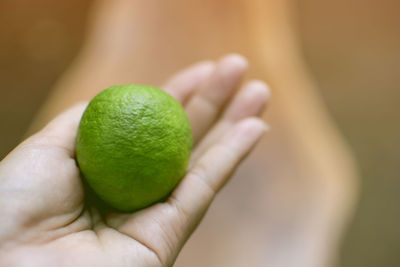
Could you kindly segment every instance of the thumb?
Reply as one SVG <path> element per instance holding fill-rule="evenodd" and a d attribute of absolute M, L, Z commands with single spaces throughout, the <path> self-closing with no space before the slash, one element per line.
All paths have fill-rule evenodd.
<path fill-rule="evenodd" d="M 60 225 L 65 225 L 65 220 L 70 220 L 79 214 L 83 205 L 83 191 L 78 170 L 75 163 L 74 156 L 75 138 L 80 119 L 87 104 L 78 104 L 58 116 L 39 132 L 24 141 L 0 162 L 0 211 L 5 218 L 10 220 L 0 220 L 1 229 L 9 229 L 2 234 L 11 235 L 23 232 L 24 225 L 40 225 L 39 222 L 56 216 L 61 219 L 52 222 L 50 228 L 55 229 Z M 57 216 L 66 213 L 68 216 Z M 3 236 L 0 232 L 0 243 Z"/>
<path fill-rule="evenodd" d="M 86 101 L 85 103 L 80 103 L 72 107 L 59 115 L 49 123 L 41 130 L 26 140 L 19 146 L 16 148 L 34 145 L 35 146 L 43 146 L 63 149 L 70 157 L 74 157 L 75 143 L 75 139 L 78 126 L 83 112 L 87 105 Z"/>

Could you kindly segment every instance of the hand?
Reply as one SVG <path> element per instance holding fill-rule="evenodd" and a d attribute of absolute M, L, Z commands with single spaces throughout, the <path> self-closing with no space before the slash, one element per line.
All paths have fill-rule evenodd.
<path fill-rule="evenodd" d="M 96 207 L 86 207 L 84 189 L 78 169 L 74 159 L 74 145 L 78 124 L 86 104 L 77 105 L 58 116 L 43 129 L 19 145 L 0 164 L 0 266 L 169 266 L 173 264 L 180 250 L 203 216 L 216 194 L 227 181 L 233 171 L 259 140 L 266 128 L 265 124 L 256 117 L 261 111 L 267 100 L 269 93 L 265 84 L 258 81 L 248 82 L 236 93 L 247 66 L 246 60 L 237 55 L 230 55 L 217 62 L 205 62 L 194 65 L 173 77 L 163 88 L 182 103 L 190 119 L 194 135 L 195 146 L 187 174 L 166 201 L 133 213 L 123 213 L 109 212 L 101 217 Z"/>

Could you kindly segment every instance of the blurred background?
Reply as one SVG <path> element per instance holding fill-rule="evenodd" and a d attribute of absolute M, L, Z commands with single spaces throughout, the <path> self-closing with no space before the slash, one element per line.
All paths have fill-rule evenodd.
<path fill-rule="evenodd" d="M 340 267 L 400 266 L 400 232 L 399 228 L 400 212 L 396 203 L 400 202 L 400 168 L 397 162 L 400 158 L 400 18 L 400 1 L 396 0 L 344 0 L 330 1 L 303 0 L 295 1 L 297 28 L 306 60 L 328 108 L 354 152 L 361 168 L 362 180 L 360 202 L 341 249 Z M 37 0 L 33 3 L 28 0 L 0 0 L 0 123 L 1 127 L 0 160 L 21 140 L 30 122 L 59 76 L 73 60 L 83 41 L 86 21 L 91 0 L 75 0 L 63 1 Z"/>

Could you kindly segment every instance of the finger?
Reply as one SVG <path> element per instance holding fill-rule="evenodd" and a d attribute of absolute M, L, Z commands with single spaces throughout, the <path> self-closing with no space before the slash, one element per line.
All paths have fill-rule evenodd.
<path fill-rule="evenodd" d="M 23 142 L 20 146 L 28 146 L 32 145 L 39 146 L 43 146 L 63 149 L 68 155 L 69 157 L 73 157 L 75 152 L 75 139 L 80 119 L 88 103 L 84 102 L 76 105 L 59 115 L 48 124 L 40 131 Z"/>
<path fill-rule="evenodd" d="M 194 91 L 199 88 L 202 83 L 208 78 L 215 68 L 215 63 L 210 61 L 201 62 L 194 65 L 180 72 L 171 78 L 162 88 L 167 92 L 177 99 L 183 106 L 190 97 Z"/>
<path fill-rule="evenodd" d="M 107 224 L 140 242 L 157 254 L 161 262 L 168 266 L 172 263 L 184 243 L 201 219 L 216 193 L 218 192 L 240 162 L 260 138 L 264 131 L 264 123 L 258 118 L 249 118 L 240 122 L 225 136 L 216 144 L 205 153 L 196 166 L 193 167 L 171 195 L 167 202 L 158 204 L 131 214 L 108 214 L 107 219 Z"/>
<path fill-rule="evenodd" d="M 211 126 L 221 111 L 227 101 L 236 90 L 247 68 L 247 62 L 241 55 L 228 55 L 219 61 L 214 72 L 209 79 L 202 87 L 197 94 L 194 95 L 187 105 L 185 110 L 190 120 L 194 137 L 194 141 L 196 144 Z"/>
<path fill-rule="evenodd" d="M 246 84 L 243 88 L 234 98 L 231 104 L 227 108 L 225 112 L 222 117 L 223 120 L 234 122 L 238 121 L 247 117 L 252 116 L 259 115 L 263 110 L 270 96 L 270 90 L 268 86 L 262 81 L 255 80 Z"/>
<path fill-rule="evenodd" d="M 251 81 L 245 85 L 241 91 L 237 93 L 221 118 L 208 134 L 201 141 L 192 154 L 192 162 L 195 162 L 208 148 L 220 139 L 222 135 L 230 130 L 235 123 L 245 118 L 259 115 L 264 109 L 270 95 L 269 89 L 265 83 L 261 81 Z"/>
<path fill-rule="evenodd" d="M 256 118 L 248 118 L 237 123 L 230 132 L 221 138 L 219 142 L 211 147 L 199 160 L 195 166 L 191 168 L 187 175 L 173 192 L 167 202 L 174 208 L 175 212 L 174 216 L 181 219 L 173 221 L 177 224 L 181 223 L 181 225 L 174 225 L 179 229 L 184 229 L 180 238 L 184 239 L 190 234 L 201 219 L 216 194 L 228 180 L 231 174 L 248 153 L 250 152 L 256 143 L 261 137 L 265 130 L 264 122 Z"/>
<path fill-rule="evenodd" d="M 34 223 L 41 227 L 39 222 L 49 219 L 46 225 L 54 229 L 66 221 L 71 221 L 80 216 L 83 206 L 83 193 L 80 176 L 73 156 L 75 137 L 80 118 L 86 105 L 82 104 L 68 110 L 57 117 L 42 130 L 26 140 L 17 147 L 1 162 L 0 175 L 0 207 L 5 214 L 5 207 L 11 207 L 21 212 L 17 213 L 9 212 L 20 218 L 19 223 Z M 5 199 L 12 199 L 12 205 L 2 205 Z"/>

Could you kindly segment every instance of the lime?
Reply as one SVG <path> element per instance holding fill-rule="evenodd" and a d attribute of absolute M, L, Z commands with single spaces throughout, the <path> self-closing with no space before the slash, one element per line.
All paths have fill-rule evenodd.
<path fill-rule="evenodd" d="M 82 117 L 79 126 L 76 141 L 76 158 L 83 177 L 96 194 L 104 201 L 116 209 L 123 211 L 132 211 L 146 207 L 167 197 L 184 175 L 189 161 L 193 140 L 189 121 L 181 105 L 171 96 L 165 92 L 155 87 L 142 85 L 120 85 L 111 87 L 101 92 L 91 100 Z"/>

